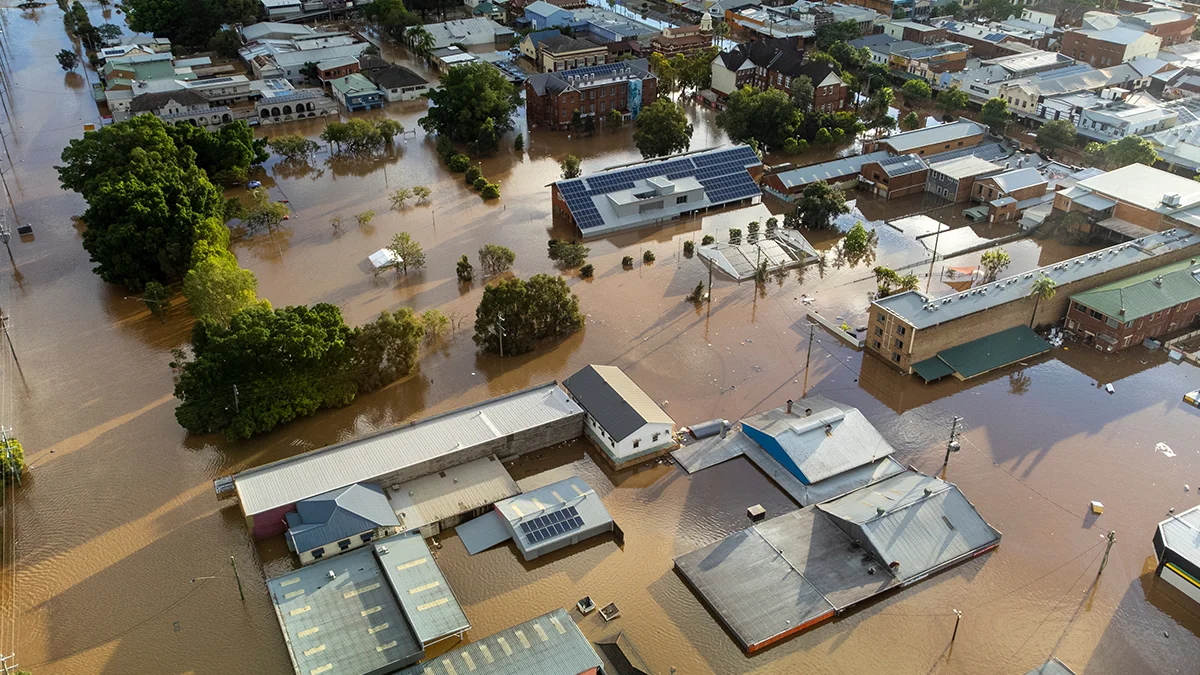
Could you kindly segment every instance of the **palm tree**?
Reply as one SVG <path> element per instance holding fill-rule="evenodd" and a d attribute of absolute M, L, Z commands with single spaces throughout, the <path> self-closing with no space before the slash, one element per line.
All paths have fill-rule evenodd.
<path fill-rule="evenodd" d="M 1029 325 L 1032 330 L 1037 310 L 1041 299 L 1050 300 L 1056 295 L 1056 282 L 1043 273 L 1034 282 L 1031 289 L 1030 295 L 1035 297 L 1035 303 Z"/>
<path fill-rule="evenodd" d="M 422 26 L 412 26 L 407 30 L 406 35 L 407 40 L 414 53 L 423 57 L 427 57 L 434 47 L 434 39 L 430 33 Z"/>

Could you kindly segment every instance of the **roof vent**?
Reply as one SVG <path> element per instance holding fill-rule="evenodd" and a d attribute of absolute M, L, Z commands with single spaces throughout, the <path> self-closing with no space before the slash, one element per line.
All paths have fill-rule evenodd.
<path fill-rule="evenodd" d="M 386 555 L 389 553 L 389 549 L 384 545 L 380 545 L 377 550 L 380 555 Z"/>
<path fill-rule="evenodd" d="M 329 570 L 326 575 L 328 579 L 332 581 L 336 579 L 336 574 L 333 570 Z"/>
<path fill-rule="evenodd" d="M 933 491 L 930 487 L 925 487 L 924 490 L 924 495 L 928 497 L 929 496 L 931 495 Z"/>
<path fill-rule="evenodd" d="M 882 506 L 878 506 L 876 510 L 877 515 L 884 515 L 886 511 L 885 510 Z"/>
<path fill-rule="evenodd" d="M 1161 287 L 1163 283 L 1163 277 L 1160 275 L 1153 279 L 1153 283 L 1158 287 Z"/>

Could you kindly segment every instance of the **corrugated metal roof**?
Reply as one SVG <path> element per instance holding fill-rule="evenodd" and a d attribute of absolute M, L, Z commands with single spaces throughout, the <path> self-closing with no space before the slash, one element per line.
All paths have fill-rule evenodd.
<path fill-rule="evenodd" d="M 401 525 L 406 530 L 411 530 L 487 506 L 520 493 L 520 489 L 494 455 L 485 457 L 410 481 L 387 488 L 392 510 L 402 519 Z"/>
<path fill-rule="evenodd" d="M 1200 267 L 1191 260 L 1184 260 L 1157 268 L 1069 296 L 1072 300 L 1104 314 L 1118 321 L 1128 322 L 1200 298 Z"/>
<path fill-rule="evenodd" d="M 806 185 L 818 181 L 827 181 L 857 174 L 866 162 L 881 162 L 889 157 L 889 153 L 883 150 L 871 153 L 849 157 L 781 172 L 775 175 L 787 189 Z"/>
<path fill-rule="evenodd" d="M 233 477 L 244 513 L 250 515 L 296 503 L 302 499 L 353 483 L 368 482 L 400 469 L 521 431 L 537 427 L 582 413 L 582 409 L 554 383 L 548 383 L 354 440 L 317 450 L 238 473 Z"/>
<path fill-rule="evenodd" d="M 673 419 L 668 415 L 617 366 L 588 365 L 564 381 L 566 388 L 580 404 L 615 440 L 619 442 L 649 423 L 675 424 Z"/>
<path fill-rule="evenodd" d="M 1021 189 L 1031 187 L 1048 181 L 1034 168 L 1026 167 L 995 175 L 990 177 L 1004 193 L 1009 193 Z"/>
<path fill-rule="evenodd" d="M 940 351 L 937 356 L 956 372 L 964 380 L 1036 355 L 1050 351 L 1050 344 L 1027 326 L 1023 324 Z"/>
<path fill-rule="evenodd" d="M 983 126 L 966 119 L 961 119 L 953 123 L 897 134 L 885 138 L 882 142 L 890 146 L 898 153 L 905 153 L 911 150 L 938 143 L 945 143 L 984 134 L 986 130 Z"/>
<path fill-rule="evenodd" d="M 742 424 L 773 438 L 801 471 L 807 483 L 812 484 L 892 454 L 894 450 L 858 409 L 836 403 L 822 397 L 810 397 L 795 403 L 791 415 L 783 408 L 777 408 L 742 419 Z M 828 423 L 832 430 L 827 434 L 825 428 Z"/>
<path fill-rule="evenodd" d="M 518 548 L 526 559 L 531 559 L 542 551 L 553 550 L 561 546 L 563 541 L 580 537 L 586 538 L 612 530 L 613 521 L 599 496 L 581 477 L 574 476 L 522 494 L 497 503 L 494 508 L 507 521 Z M 534 542 L 522 533 L 521 524 L 569 508 L 574 508 L 582 522 L 581 526 L 572 530 L 548 532 L 546 537 Z"/>
<path fill-rule="evenodd" d="M 890 177 L 896 177 L 915 173 L 929 168 L 924 160 L 918 156 L 913 154 L 907 154 L 893 157 L 879 162 L 881 169 Z"/>
<path fill-rule="evenodd" d="M 467 673 L 474 675 L 574 675 L 593 671 L 603 665 L 596 652 L 567 612 L 560 608 L 534 619 L 514 626 L 487 637 L 455 648 L 441 656 L 400 671 L 397 675 L 461 675 Z"/>
<path fill-rule="evenodd" d="M 1195 506 L 1159 523 L 1158 527 L 1162 533 L 1165 545 L 1174 552 L 1196 565 L 1200 567 L 1200 506 Z"/>
<path fill-rule="evenodd" d="M 294 551 L 299 552 L 308 551 L 380 527 L 395 527 L 400 525 L 382 490 L 375 484 L 355 484 L 298 502 L 296 513 L 287 514 L 289 529 L 287 533 Z"/>
<path fill-rule="evenodd" d="M 929 169 L 947 176 L 955 180 L 984 174 L 1000 170 L 1005 167 L 972 155 L 968 155 L 929 165 Z"/>
<path fill-rule="evenodd" d="M 963 556 L 999 543 L 1000 534 L 983 519 L 956 486 L 936 478 L 909 471 L 816 507 L 840 520 L 847 531 L 861 534 L 857 539 L 865 542 L 883 564 L 900 563 L 892 571 L 901 582 L 911 581 Z"/>
<path fill-rule="evenodd" d="M 1026 675 L 1075 675 L 1077 674 L 1058 659 L 1053 657 L 1044 664 L 1026 673 Z"/>
<path fill-rule="evenodd" d="M 379 563 L 403 611 L 420 642 L 427 646 L 442 639 L 462 633 L 470 628 L 470 624 L 423 538 L 415 533 L 380 540 L 373 547 Z"/>

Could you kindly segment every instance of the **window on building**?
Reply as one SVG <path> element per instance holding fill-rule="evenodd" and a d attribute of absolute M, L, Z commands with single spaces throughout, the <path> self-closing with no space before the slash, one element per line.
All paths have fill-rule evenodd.
<path fill-rule="evenodd" d="M 362 533 L 361 538 L 362 542 L 365 543 L 369 542 L 373 538 L 374 532 L 372 531 Z"/>
<path fill-rule="evenodd" d="M 904 342 L 897 338 L 893 338 L 893 344 L 894 348 L 898 350 L 902 350 L 904 346 Z"/>
<path fill-rule="evenodd" d="M 875 340 L 873 343 L 874 348 L 877 350 L 881 350 L 882 348 L 882 344 L 879 340 Z"/>
<path fill-rule="evenodd" d="M 688 197 L 687 195 L 683 195 L 678 197 L 676 203 L 678 204 L 682 204 L 687 202 L 688 201 Z"/>
<path fill-rule="evenodd" d="M 876 320 L 879 322 L 885 322 L 886 318 L 884 313 L 880 312 L 877 315 Z"/>
<path fill-rule="evenodd" d="M 896 327 L 896 330 L 897 334 L 901 335 L 905 335 L 907 330 L 905 326 L 901 325 Z"/>
<path fill-rule="evenodd" d="M 1092 309 L 1088 309 L 1088 315 L 1097 320 L 1104 321 L 1106 317 L 1101 313 L 1097 311 Z"/>
<path fill-rule="evenodd" d="M 901 359 L 901 355 L 897 353 L 893 353 L 891 357 L 894 362 L 899 363 Z"/>
<path fill-rule="evenodd" d="M 320 559 L 324 554 L 324 548 L 323 547 L 312 550 L 312 555 L 314 559 Z"/>
<path fill-rule="evenodd" d="M 875 329 L 875 335 L 878 336 L 883 336 L 884 333 L 882 328 L 877 326 Z"/>
<path fill-rule="evenodd" d="M 351 542 L 350 539 L 345 539 L 338 542 L 338 545 L 341 550 L 347 550 L 349 547 Z"/>
<path fill-rule="evenodd" d="M 634 448 L 638 448 L 640 445 L 640 439 L 634 439 L 632 446 Z"/>
<path fill-rule="evenodd" d="M 657 442 L 660 436 L 660 433 L 654 433 L 652 436 L 652 442 Z"/>

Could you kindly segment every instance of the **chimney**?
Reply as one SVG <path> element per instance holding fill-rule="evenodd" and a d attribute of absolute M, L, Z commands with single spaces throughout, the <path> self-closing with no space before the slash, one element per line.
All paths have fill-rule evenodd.
<path fill-rule="evenodd" d="M 787 414 L 791 414 L 792 413 L 793 401 L 792 399 L 788 399 L 786 403 L 786 410 Z"/>

